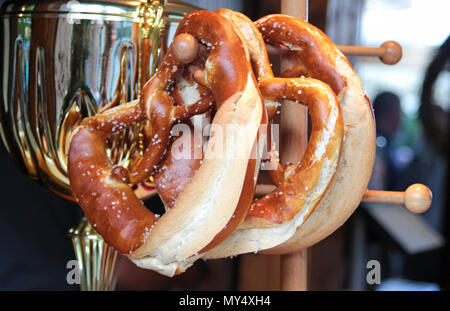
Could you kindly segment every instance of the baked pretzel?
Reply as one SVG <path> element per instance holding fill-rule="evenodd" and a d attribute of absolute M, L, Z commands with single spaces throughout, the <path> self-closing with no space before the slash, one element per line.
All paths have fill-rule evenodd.
<path fill-rule="evenodd" d="M 342 139 L 342 118 L 338 100 L 330 88 L 318 80 L 308 78 L 286 79 L 274 78 L 263 39 L 258 30 L 246 16 L 240 13 L 221 8 L 218 12 L 232 21 L 235 26 L 240 30 L 248 46 L 256 77 L 268 111 L 269 121 L 273 119 L 281 102 L 286 99 L 295 101 L 308 106 L 311 114 L 312 126 L 311 136 L 303 159 L 296 165 L 290 165 L 285 168 L 281 167 L 277 158 L 277 174 L 270 174 L 279 187 L 258 201 L 253 203 L 249 211 L 247 220 L 241 227 L 262 227 L 274 224 L 280 224 L 290 220 L 304 208 L 303 218 L 306 219 L 320 198 L 334 174 L 339 156 Z M 261 223 L 260 218 L 269 221 Z M 320 191 L 316 186 L 323 187 Z"/>
<path fill-rule="evenodd" d="M 254 228 L 251 223 L 240 228 L 218 247 L 208 253 L 205 257 L 212 258 L 229 256 L 262 250 L 266 253 L 277 254 L 288 253 L 316 243 L 337 229 L 352 213 L 359 203 L 368 184 L 373 166 L 375 153 L 375 134 L 372 108 L 368 99 L 365 95 L 359 78 L 345 57 L 326 35 L 312 25 L 298 18 L 278 14 L 265 17 L 255 23 L 267 44 L 284 46 L 290 51 L 285 57 L 288 61 L 287 70 L 282 73 L 282 77 L 303 76 L 319 79 L 330 86 L 339 99 L 344 121 L 344 136 L 341 155 L 335 173 L 329 184 L 322 184 L 324 195 L 307 219 L 301 213 L 279 225 L 262 228 Z"/>
<path fill-rule="evenodd" d="M 172 45 L 157 72 L 145 85 L 139 100 L 107 110 L 101 114 L 84 120 L 74 132 L 69 149 L 68 169 L 69 177 L 74 194 L 90 222 L 106 241 L 120 252 L 127 255 L 138 265 L 171 276 L 183 271 L 199 258 L 201 253 L 221 242 L 241 223 L 247 212 L 253 196 L 259 164 L 259 156 L 251 157 L 255 153 L 259 124 L 267 122 L 263 101 L 259 93 L 245 46 L 229 21 L 217 13 L 204 11 L 197 11 L 188 15 L 180 22 L 176 35 L 187 33 L 197 38 L 208 53 L 205 65 L 205 84 L 213 95 L 217 108 L 212 124 L 219 126 L 231 125 L 223 138 L 212 134 L 208 144 L 215 144 L 220 138 L 224 140 L 225 146 L 241 157 L 235 158 L 225 156 L 229 150 L 207 150 L 203 161 L 195 174 L 180 193 L 174 207 L 159 218 L 144 207 L 134 194 L 129 185 L 143 180 L 152 174 L 164 155 L 169 139 L 171 126 L 178 121 L 209 110 L 211 101 L 204 98 L 189 105 L 176 105 L 173 101 L 173 80 L 188 67 L 173 56 Z M 144 152 L 142 157 L 129 172 L 122 167 L 113 165 L 106 155 L 105 146 L 107 139 L 113 134 L 146 119 L 150 121 L 152 129 L 150 144 Z M 240 125 L 245 125 L 246 135 L 240 133 Z"/>
<path fill-rule="evenodd" d="M 369 183 L 375 159 L 376 140 L 373 110 L 369 99 L 365 94 L 360 79 L 347 59 L 330 39 L 318 29 L 303 20 L 285 15 L 276 14 L 264 17 L 257 21 L 256 25 L 262 34 L 266 43 L 287 46 L 290 51 L 286 58 L 290 64 L 282 76 L 292 76 L 303 75 L 320 79 L 331 87 L 340 100 L 344 124 L 344 135 L 342 151 L 335 177 L 330 184 L 325 194 L 313 212 L 286 242 L 264 252 L 274 254 L 286 254 L 313 245 L 328 236 L 343 224 L 358 206 Z"/>

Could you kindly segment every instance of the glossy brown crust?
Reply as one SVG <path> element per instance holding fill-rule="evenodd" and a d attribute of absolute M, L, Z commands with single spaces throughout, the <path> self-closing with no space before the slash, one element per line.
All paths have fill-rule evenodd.
<path fill-rule="evenodd" d="M 282 75 L 291 77 L 304 75 L 306 77 L 311 77 L 322 81 L 330 86 L 336 94 L 340 94 L 346 86 L 346 82 L 336 69 L 335 56 L 337 49 L 328 49 L 327 46 L 334 46 L 334 44 L 325 34 L 315 27 L 301 19 L 286 15 L 274 14 L 262 18 L 256 21 L 255 24 L 267 43 L 272 44 L 289 45 L 290 52 L 285 57 L 293 57 L 293 64 L 289 71 Z"/>
<path fill-rule="evenodd" d="M 324 93 L 321 89 L 326 86 L 320 82 L 307 79 L 287 79 L 273 78 L 273 72 L 270 65 L 263 37 L 251 20 L 244 15 L 230 10 L 220 9 L 218 12 L 229 19 L 240 29 L 249 49 L 254 71 L 259 83 L 259 87 L 266 102 L 277 103 L 287 100 L 292 100 L 308 106 L 311 115 L 312 125 L 312 133 L 304 156 L 299 165 L 294 165 L 288 176 L 276 157 L 277 169 L 268 172 L 278 188 L 264 197 L 253 203 L 247 215 L 264 219 L 274 223 L 282 223 L 290 220 L 300 211 L 302 206 L 307 203 L 306 194 L 313 190 L 319 178 L 325 158 L 317 159 L 314 155 L 317 145 L 325 138 L 320 134 L 327 126 L 332 108 L 336 108 L 338 112 L 337 122 L 332 130 L 332 134 L 326 145 L 326 154 L 331 156 L 335 153 L 339 154 L 343 135 L 342 117 L 337 98 L 332 94 L 333 98 L 329 98 L 329 93 Z M 290 27 L 289 23 L 278 26 L 279 19 L 270 20 L 261 27 L 267 33 L 266 40 L 271 44 L 279 43 L 270 39 L 277 29 L 277 40 L 284 42 L 291 42 L 293 33 L 304 37 L 304 33 L 299 33 L 292 30 L 285 31 L 286 27 Z M 328 75 L 325 79 L 333 80 L 333 85 L 340 86 L 344 84 L 335 69 L 329 74 L 330 67 L 328 63 L 323 69 L 311 72 L 311 75 L 315 75 L 320 78 L 324 78 L 321 70 L 326 70 Z M 301 40 L 297 40 L 292 43 L 307 44 L 309 49 L 313 40 L 315 45 L 317 38 L 311 36 Z M 266 105 L 270 121 L 275 116 L 278 105 Z M 305 57 L 318 54 L 316 50 L 312 49 Z"/>
<path fill-rule="evenodd" d="M 138 103 L 134 102 L 111 109 L 101 115 L 83 120 L 73 136 L 70 145 L 68 163 L 68 173 L 72 189 L 78 202 L 82 207 L 90 223 L 102 235 L 106 242 L 112 245 L 121 253 L 127 253 L 139 247 L 145 239 L 147 233 L 157 218 L 144 207 L 127 184 L 111 178 L 111 172 L 114 168 L 106 154 L 106 139 L 113 133 L 130 126 L 136 122 L 143 120 L 144 116 Z"/>
<path fill-rule="evenodd" d="M 173 107 L 172 115 L 172 119 L 178 121 L 184 121 L 188 119 L 194 115 L 200 114 L 211 110 L 215 105 L 215 100 L 211 93 L 204 87 L 197 85 L 196 88 L 198 92 L 200 99 L 192 105 L 185 105 L 182 97 L 179 93 L 177 86 L 171 94 L 174 102 L 177 106 Z"/>
<path fill-rule="evenodd" d="M 236 28 L 242 35 L 249 51 L 250 58 L 255 76 L 258 82 L 268 78 L 273 78 L 274 76 L 265 45 L 265 43 L 261 34 L 258 30 L 255 25 L 248 17 L 241 13 L 227 9 L 220 9 L 215 11 L 230 20 Z M 266 108 L 269 121 L 273 120 L 277 112 L 279 105 L 266 105 Z"/>
<path fill-rule="evenodd" d="M 274 76 L 270 63 L 264 41 L 262 36 L 254 24 L 248 17 L 241 13 L 227 9 L 219 9 L 215 11 L 230 20 L 240 32 L 246 42 L 249 52 L 256 79 L 259 81 L 264 78 L 270 78 Z"/>
<path fill-rule="evenodd" d="M 219 115 L 223 103 L 227 103 L 226 111 L 235 113 L 235 109 L 229 110 L 233 106 L 237 109 L 242 109 L 252 113 L 247 117 L 252 117 L 256 111 L 259 119 L 258 124 L 267 122 L 266 114 L 260 112 L 265 112 L 261 95 L 258 89 L 244 45 L 234 30 L 231 23 L 218 14 L 211 12 L 198 11 L 189 15 L 189 23 L 180 24 L 177 33 L 186 31 L 198 38 L 201 43 L 209 47 L 209 55 L 205 65 L 206 81 L 205 85 L 210 89 L 214 96 Z M 251 201 L 251 196 L 243 198 L 243 194 L 247 193 L 248 186 L 251 187 L 251 194 L 255 189 L 256 178 L 251 178 L 251 184 L 247 185 L 248 178 L 244 178 L 244 186 L 234 211 L 234 216 L 225 225 L 222 231 L 213 237 L 209 243 L 219 243 L 229 235 L 242 220 L 233 221 L 241 215 L 245 216 Z M 182 202 L 201 201 L 205 199 L 192 199 L 199 195 L 191 190 L 193 184 L 191 181 L 187 186 L 190 190 L 181 192 Z M 139 259 L 145 257 L 145 253 L 155 247 L 150 243 L 144 246 L 134 254 L 134 258 Z M 249 171 L 256 174 L 255 165 L 251 165 L 253 160 L 245 158 L 246 166 L 245 175 L 248 176 Z M 223 119 L 229 120 L 228 112 L 226 117 L 221 113 L 221 119 L 214 118 L 213 123 L 221 124 Z M 253 108 L 249 110 L 244 107 L 243 103 L 251 100 Z M 176 214 L 178 201 L 170 212 Z M 225 187 L 236 188 L 236 185 L 227 184 Z M 161 240 L 170 237 L 167 235 L 160 235 Z M 202 178 L 196 180 L 202 180 L 206 171 L 202 171 Z M 154 229 L 164 230 L 162 225 Z M 230 211 L 230 205 L 223 208 Z M 246 123 L 244 119 L 238 121 Z M 194 230 L 196 235 L 198 230 Z M 228 174 L 221 170 L 226 175 Z"/>
<path fill-rule="evenodd" d="M 176 76 L 184 69 L 185 65 L 174 58 L 170 47 L 167 54 L 158 70 L 152 78 L 147 82 L 143 88 L 140 99 L 141 110 L 146 114 L 146 118 L 150 121 L 152 132 L 148 139 L 149 143 L 143 154 L 141 159 L 136 162 L 131 171 L 130 176 L 132 184 L 144 181 L 152 174 L 163 154 L 169 140 L 170 130 L 174 123 L 181 119 L 185 119 L 192 115 L 204 113 L 210 109 L 210 106 L 206 105 L 204 101 L 196 103 L 185 109 L 181 108 L 174 103 L 169 93 L 169 89 L 171 82 L 175 80 Z"/>
<path fill-rule="evenodd" d="M 188 126 L 189 132 L 181 133 L 181 136 L 174 139 L 170 146 L 166 155 L 161 165 L 153 176 L 156 189 L 166 208 L 172 208 L 175 204 L 178 196 L 190 179 L 197 171 L 202 163 L 201 158 L 203 150 L 201 143 L 201 137 L 196 137 L 193 129 Z"/>
<path fill-rule="evenodd" d="M 249 51 L 252 67 L 257 81 L 260 82 L 265 79 L 272 78 L 274 77 L 273 71 L 269 59 L 265 43 L 261 34 L 253 22 L 248 17 L 241 13 L 227 9 L 219 9 L 215 11 L 230 20 L 237 29 L 242 35 Z M 275 150 L 271 150 L 269 162 L 276 163 L 276 169 L 267 171 L 269 175 L 275 185 L 279 186 L 282 182 L 284 178 L 284 170 L 279 161 L 278 156 Z M 271 122 L 275 117 L 281 105 L 281 101 L 271 102 L 264 101 L 267 112 L 268 120 L 267 135 L 267 144 L 272 147 L 271 138 Z"/>
<path fill-rule="evenodd" d="M 190 158 L 192 159 L 175 160 L 170 153 L 165 162 L 167 164 L 161 175 L 154 175 L 159 177 L 155 181 L 158 186 L 162 191 L 158 191 L 160 196 L 165 203 L 170 207 L 174 206 L 177 198 L 182 189 L 192 177 L 200 165 L 201 159 Z M 257 162 L 255 159 L 250 159 L 246 174 L 242 191 L 237 207 L 233 216 L 227 224 L 206 247 L 198 252 L 203 253 L 211 249 L 217 245 L 227 237 L 242 223 L 248 212 L 253 196 L 256 184 L 254 178 Z M 256 27 L 252 26 L 253 35 L 258 35 L 257 47 L 253 47 L 248 44 L 247 47 L 250 53 L 250 60 L 258 62 L 253 64 L 253 68 L 259 68 L 255 73 L 257 79 L 269 76 L 273 77 L 271 67 L 268 61 L 260 61 L 261 58 L 257 58 L 256 54 L 259 50 L 264 51 L 264 43 Z M 242 23 L 251 22 L 248 18 L 239 13 L 224 9 L 214 11 L 228 18 L 234 17 L 242 19 Z M 269 117 L 264 114 L 261 124 L 267 124 Z M 274 116 L 276 111 L 273 111 L 270 115 Z"/>
<path fill-rule="evenodd" d="M 274 223 L 281 223 L 291 220 L 301 209 L 303 205 L 307 203 L 307 194 L 314 190 L 324 167 L 324 161 L 329 158 L 336 158 L 335 154 L 339 154 L 343 135 L 343 122 L 338 100 L 332 91 L 326 93 L 319 87 L 328 88 L 322 82 L 307 78 L 273 78 L 260 81 L 260 88 L 265 98 L 275 101 L 286 99 L 308 106 L 311 118 L 311 133 L 307 148 L 301 161 L 289 174 L 285 173 L 283 181 L 274 191 L 253 203 L 247 215 L 266 219 Z M 333 108 L 337 114 L 333 127 L 329 128 Z M 325 149 L 323 155 L 317 156 L 317 151 L 320 147 Z M 325 138 L 324 129 L 328 129 L 329 137 Z"/>
<path fill-rule="evenodd" d="M 208 86 L 215 98 L 219 108 L 221 103 L 237 92 L 245 90 L 248 74 L 251 70 L 247 57 L 238 51 L 244 51 L 243 43 L 239 40 L 236 40 L 236 33 L 230 29 L 230 23 L 219 15 L 213 12 L 203 11 L 197 11 L 188 15 L 185 19 L 189 21 L 180 24 L 177 30 L 176 34 L 188 33 L 192 35 L 209 48 L 209 54 L 207 62 L 212 64 L 209 66 L 205 66 L 207 77 Z"/>
<path fill-rule="evenodd" d="M 230 20 L 241 35 L 248 48 L 253 70 L 256 78 L 258 82 L 268 78 L 273 78 L 274 76 L 267 52 L 265 43 L 261 34 L 253 23 L 248 17 L 241 13 L 227 9 L 219 9 L 215 11 Z M 268 170 L 268 173 L 273 182 L 278 186 L 284 178 L 284 172 L 283 168 L 279 162 L 277 152 L 271 149 L 269 162 L 276 163 L 277 167 L 275 170 Z M 271 138 L 271 121 L 273 120 L 277 113 L 281 104 L 278 102 L 265 103 L 268 119 L 267 136 L 267 144 L 272 147 Z"/>
<path fill-rule="evenodd" d="M 340 100 L 344 124 L 344 135 L 342 152 L 336 173 L 326 192 L 312 214 L 301 225 L 290 239 L 264 252 L 272 254 L 286 254 L 313 245 L 329 235 L 343 224 L 358 206 L 369 181 L 373 167 L 375 155 L 375 133 L 372 107 L 369 100 L 365 94 L 359 78 L 346 58 L 332 42 L 319 30 L 299 19 L 300 20 L 288 22 L 296 33 L 302 33 L 306 36 L 310 33 L 317 33 L 318 46 L 322 49 L 322 57 L 318 64 L 323 67 L 322 59 L 329 59 L 329 63 L 334 67 L 335 75 L 311 76 L 330 84 Z M 308 75 L 315 72 L 320 75 L 320 71 L 314 70 L 314 64 L 307 60 L 308 46 L 304 46 L 298 51 L 299 45 L 293 45 L 290 52 L 287 56 L 291 66 L 281 76 L 289 76 Z M 280 27 L 279 23 L 276 28 L 274 24 L 280 21 L 280 14 L 260 19 L 257 23 L 260 30 L 264 27 L 266 32 Z M 327 80 L 333 77 L 343 82 L 332 83 Z M 293 18 L 286 15 L 286 19 Z M 310 47 L 314 50 L 314 44 Z M 281 28 L 286 25 L 282 24 Z"/>

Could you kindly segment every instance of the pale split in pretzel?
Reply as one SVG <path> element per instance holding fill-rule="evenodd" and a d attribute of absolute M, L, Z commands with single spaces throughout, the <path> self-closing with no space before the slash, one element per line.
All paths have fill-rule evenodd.
<path fill-rule="evenodd" d="M 206 85 L 210 89 L 217 107 L 212 125 L 227 127 L 223 141 L 228 150 L 223 150 L 217 154 L 206 154 L 202 164 L 180 193 L 174 207 L 159 218 L 148 210 L 135 196 L 128 184 L 143 180 L 152 174 L 166 151 L 171 126 L 179 120 L 207 111 L 210 107 L 210 101 L 199 101 L 187 106 L 175 106 L 171 92 L 175 77 L 187 67 L 175 59 L 169 50 L 156 74 L 146 84 L 138 101 L 112 108 L 94 117 L 85 119 L 72 136 L 69 153 L 69 177 L 74 194 L 90 222 L 106 241 L 122 253 L 126 254 L 138 265 L 171 276 L 185 270 L 209 248 L 214 247 L 235 230 L 247 213 L 253 196 L 259 164 L 259 153 L 255 152 L 259 125 L 267 122 L 262 99 L 259 93 L 245 46 L 229 21 L 215 12 L 197 11 L 186 16 L 180 23 L 176 34 L 190 33 L 205 46 L 208 53 L 205 65 Z M 114 166 L 107 157 L 105 150 L 106 140 L 113 134 L 146 119 L 150 120 L 152 128 L 150 143 L 143 156 L 129 172 L 121 167 Z M 219 138 L 212 135 L 208 144 L 213 144 Z M 230 151 L 240 157 L 226 157 Z M 240 131 L 244 124 L 246 132 L 244 136 Z"/>

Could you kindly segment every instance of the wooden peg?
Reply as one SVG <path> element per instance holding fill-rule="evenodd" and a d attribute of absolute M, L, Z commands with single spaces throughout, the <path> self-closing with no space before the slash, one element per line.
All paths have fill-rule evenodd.
<path fill-rule="evenodd" d="M 284 144 L 280 149 L 280 157 L 281 163 L 291 162 L 295 163 L 301 159 L 306 149 L 308 136 L 307 133 L 308 115 L 306 107 L 291 102 L 283 105 L 281 109 L 281 114 L 280 118 L 281 122 L 280 131 L 281 135 L 285 137 Z M 285 291 L 300 290 L 307 290 L 307 269 L 308 265 L 307 261 L 307 249 L 303 249 L 289 254 L 281 255 L 280 260 L 280 288 Z M 290 15 L 301 18 L 306 21 L 308 20 L 308 0 L 281 0 L 281 13 Z M 288 65 L 286 60 L 281 59 L 281 70 L 283 71 Z"/>
<path fill-rule="evenodd" d="M 397 42 L 393 41 L 386 41 L 379 47 L 348 46 L 337 46 L 346 56 L 374 56 L 379 57 L 382 62 L 386 64 L 392 65 L 398 63 L 402 56 L 402 47 Z M 286 54 L 290 51 L 287 47 L 280 45 L 270 45 L 266 45 L 267 51 L 270 55 L 282 55 Z"/>
<path fill-rule="evenodd" d="M 347 56 L 377 56 L 385 64 L 393 65 L 399 62 L 402 56 L 402 47 L 397 42 L 393 41 L 386 41 L 379 47 L 373 47 L 351 46 L 339 46 L 339 49 Z"/>
<path fill-rule="evenodd" d="M 406 208 L 412 212 L 417 213 L 422 213 L 429 209 L 431 205 L 432 199 L 432 193 L 430 189 L 424 185 L 420 184 L 413 184 L 407 188 L 405 192 L 389 191 L 384 191 L 370 190 L 366 191 L 362 200 L 365 202 L 392 203 L 397 204 L 404 204 Z"/>
<path fill-rule="evenodd" d="M 420 184 L 413 184 L 407 188 L 405 192 L 391 191 L 367 190 L 362 199 L 363 202 L 391 203 L 396 204 L 404 204 L 407 209 L 415 213 L 422 213 L 429 209 L 432 201 L 432 194 L 430 189 L 424 185 Z M 268 184 L 261 184 L 256 186 L 255 196 L 263 196 L 276 189 L 276 186 Z"/>
<path fill-rule="evenodd" d="M 186 34 L 180 34 L 174 37 L 172 44 L 172 52 L 174 57 L 180 62 L 185 63 L 189 63 L 193 61 L 197 57 L 198 53 L 199 47 L 197 40 L 195 37 L 189 34 L 185 33 Z"/>

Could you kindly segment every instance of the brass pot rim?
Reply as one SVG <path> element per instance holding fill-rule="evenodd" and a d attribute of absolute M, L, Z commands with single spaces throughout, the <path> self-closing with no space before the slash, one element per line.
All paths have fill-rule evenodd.
<path fill-rule="evenodd" d="M 0 17 L 7 18 L 13 18 L 17 17 L 22 18 L 40 17 L 59 18 L 67 16 L 67 18 L 74 18 L 75 14 L 77 19 L 90 20 L 90 19 L 95 20 L 99 19 L 103 19 L 103 17 L 119 18 L 123 18 L 126 20 L 135 21 L 139 21 L 139 16 L 134 16 L 130 14 L 118 14 L 106 13 L 78 12 L 50 12 L 40 11 L 38 12 L 14 12 L 0 13 Z"/>
<path fill-rule="evenodd" d="M 31 14 L 40 14 L 44 13 L 57 14 L 71 13 L 82 14 L 91 14 L 113 16 L 117 16 L 136 17 L 136 12 L 139 7 L 146 4 L 147 1 L 143 0 L 124 0 L 46 0 L 22 0 L 18 1 L 12 0 L 8 0 L 1 6 L 0 15 Z M 108 9 L 110 10 L 114 8 L 113 12 L 105 11 Z M 106 10 L 102 11 L 102 6 Z"/>
<path fill-rule="evenodd" d="M 75 14 L 80 15 L 85 13 L 84 19 L 88 19 L 89 16 L 96 17 L 101 16 L 129 18 L 139 22 L 139 17 L 138 9 L 148 2 L 144 0 L 59 0 L 6 0 L 0 8 L 0 16 L 7 17 L 30 17 L 34 15 L 42 15 L 57 16 Z M 202 10 L 199 7 L 176 0 L 152 0 L 155 2 L 164 3 L 164 11 L 168 13 L 168 18 L 174 18 L 174 20 L 178 20 L 182 18 L 175 15 L 185 16 L 189 11 Z M 91 9 L 98 8 L 99 5 L 115 7 L 123 10 L 120 12 L 96 12 Z M 85 9 L 83 10 L 71 7 L 70 9 L 65 5 L 68 3 L 79 3 L 85 5 Z M 35 3 L 39 3 L 37 8 Z M 91 10 L 88 10 L 89 6 Z"/>

